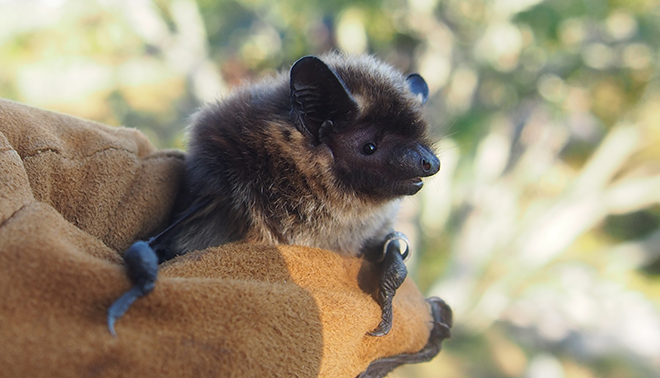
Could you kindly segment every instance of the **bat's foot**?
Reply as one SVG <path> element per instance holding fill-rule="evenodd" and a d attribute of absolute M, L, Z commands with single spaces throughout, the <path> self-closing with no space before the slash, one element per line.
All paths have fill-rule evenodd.
<path fill-rule="evenodd" d="M 452 311 L 450 307 L 440 298 L 433 297 L 426 300 L 430 306 L 433 319 L 433 327 L 428 342 L 422 350 L 416 353 L 410 354 L 402 354 L 390 357 L 380 359 L 371 363 L 366 370 L 359 375 L 358 378 L 380 378 L 384 377 L 395 368 L 404 364 L 418 363 L 430 361 L 433 358 L 440 352 L 442 340 L 443 341 L 451 336 L 450 330 L 453 322 Z"/>
<path fill-rule="evenodd" d="M 114 336 L 116 336 L 114 325 L 117 320 L 121 317 L 138 298 L 147 294 L 153 290 L 157 278 L 158 268 L 158 259 L 156 254 L 146 241 L 138 241 L 132 245 L 124 254 L 124 260 L 128 275 L 134 286 L 113 303 L 108 310 L 108 316 L 107 320 L 110 333 Z"/>
<path fill-rule="evenodd" d="M 392 327 L 393 317 L 392 301 L 397 290 L 404 281 L 407 275 L 407 268 L 404 263 L 404 259 L 409 255 L 409 242 L 405 235 L 399 232 L 393 232 L 387 236 L 384 246 L 383 271 L 380 280 L 378 298 L 381 306 L 382 312 L 381 322 L 375 330 L 367 333 L 372 336 L 383 336 L 389 333 Z"/>

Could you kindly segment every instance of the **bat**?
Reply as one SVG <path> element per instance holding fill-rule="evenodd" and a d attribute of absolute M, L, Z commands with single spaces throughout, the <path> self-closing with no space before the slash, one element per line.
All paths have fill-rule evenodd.
<path fill-rule="evenodd" d="M 194 115 L 190 128 L 184 187 L 178 198 L 179 213 L 169 228 L 147 241 L 136 242 L 123 256 L 134 287 L 112 305 L 108 313 L 108 327 L 114 335 L 114 324 L 136 299 L 152 290 L 156 281 L 159 263 L 189 252 L 236 241 L 277 245 L 300 245 L 330 250 L 343 255 L 361 257 L 382 265 L 378 297 L 383 312 L 381 322 L 370 334 L 376 336 L 387 334 L 392 326 L 392 298 L 408 273 L 403 261 L 409 250 L 406 236 L 393 230 L 393 225 L 402 197 L 416 194 L 423 186 L 422 178 L 438 173 L 441 164 L 433 151 L 422 107 L 430 92 L 423 78 L 418 73 L 405 76 L 393 67 L 371 56 L 355 56 L 332 53 L 321 57 L 307 56 L 300 59 L 287 72 L 235 90 L 225 98 L 204 107 Z"/>

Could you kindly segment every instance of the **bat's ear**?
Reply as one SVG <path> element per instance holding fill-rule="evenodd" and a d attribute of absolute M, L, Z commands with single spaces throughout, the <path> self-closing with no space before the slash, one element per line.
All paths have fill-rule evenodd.
<path fill-rule="evenodd" d="M 358 105 L 341 79 L 336 75 L 334 71 L 318 58 L 313 56 L 307 56 L 298 60 L 292 67 L 290 73 L 290 91 L 293 113 L 300 121 L 297 127 L 301 128 L 301 132 L 308 131 L 320 143 L 330 133 L 339 129 L 356 118 L 358 111 Z"/>
<path fill-rule="evenodd" d="M 414 74 L 409 75 L 406 79 L 407 84 L 412 93 L 417 96 L 422 104 L 425 104 L 428 99 L 429 91 L 428 86 L 423 78 L 418 74 L 414 73 Z"/>

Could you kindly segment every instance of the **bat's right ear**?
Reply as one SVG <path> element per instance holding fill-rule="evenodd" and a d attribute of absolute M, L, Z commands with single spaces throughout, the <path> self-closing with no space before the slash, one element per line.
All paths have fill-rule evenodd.
<path fill-rule="evenodd" d="M 319 143 L 323 142 L 324 137 L 330 133 L 338 130 L 356 117 L 358 112 L 358 105 L 343 82 L 330 67 L 317 57 L 307 56 L 298 60 L 292 67 L 290 73 L 290 93 L 292 105 L 292 111 L 299 121 L 296 126 L 303 132 L 309 132 L 315 139 Z"/>
<path fill-rule="evenodd" d="M 407 84 L 412 93 L 419 99 L 422 104 L 425 104 L 428 98 L 429 94 L 429 90 L 428 86 L 424 80 L 421 75 L 415 73 L 408 76 L 406 79 Z"/>

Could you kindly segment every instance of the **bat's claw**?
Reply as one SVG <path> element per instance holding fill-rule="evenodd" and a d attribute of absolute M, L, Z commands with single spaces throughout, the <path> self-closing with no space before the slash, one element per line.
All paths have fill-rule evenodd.
<path fill-rule="evenodd" d="M 410 255 L 410 243 L 406 235 L 401 232 L 395 231 L 390 233 L 385 237 L 385 241 L 383 245 L 383 253 L 378 261 L 384 261 L 388 251 L 393 249 L 397 251 L 402 257 L 403 261 L 407 261 Z"/>
<path fill-rule="evenodd" d="M 424 348 L 417 353 L 407 354 L 402 354 L 377 360 L 371 363 L 366 370 L 359 375 L 358 378 L 380 378 L 384 377 L 390 372 L 397 367 L 406 364 L 425 362 L 429 361 L 433 358 L 440 352 L 442 342 L 451 336 L 450 330 L 453 322 L 452 317 L 452 310 L 442 299 L 435 297 L 427 299 L 431 310 L 431 314 L 433 318 L 433 327 L 428 341 Z"/>
<path fill-rule="evenodd" d="M 133 286 L 130 290 L 125 293 L 118 299 L 112 304 L 108 310 L 108 328 L 111 334 L 116 337 L 117 336 L 115 331 L 114 324 L 120 317 L 124 315 L 133 302 L 143 295 L 143 292 L 139 286 Z"/>
<path fill-rule="evenodd" d="M 385 335 L 388 334 L 391 329 L 392 324 L 392 320 L 386 321 L 388 320 L 383 319 L 379 325 L 374 331 L 368 332 L 368 335 L 376 337 L 380 337 Z"/>
<path fill-rule="evenodd" d="M 122 316 L 137 299 L 147 294 L 153 290 L 157 278 L 158 268 L 158 259 L 156 254 L 146 241 L 138 241 L 131 246 L 124 254 L 124 260 L 128 275 L 134 286 L 113 303 L 108 310 L 107 318 L 108 328 L 111 334 L 116 337 L 116 334 L 114 326 L 116 321 Z"/>
<path fill-rule="evenodd" d="M 393 320 L 393 313 L 392 302 L 396 291 L 404 281 L 407 275 L 407 269 L 404 263 L 404 254 L 406 258 L 409 253 L 409 243 L 405 235 L 399 232 L 392 232 L 386 239 L 384 246 L 383 271 L 379 285 L 379 290 L 378 297 L 382 311 L 381 322 L 375 330 L 367 333 L 372 336 L 383 336 L 389 333 L 391 329 Z M 402 253 L 402 244 L 405 244 L 405 249 Z"/>

